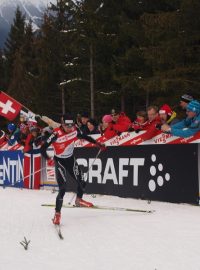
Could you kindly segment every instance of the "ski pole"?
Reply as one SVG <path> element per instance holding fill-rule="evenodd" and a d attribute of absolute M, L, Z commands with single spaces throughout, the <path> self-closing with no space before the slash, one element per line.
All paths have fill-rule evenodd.
<path fill-rule="evenodd" d="M 23 176 L 23 180 L 28 177 L 30 177 L 30 176 L 35 174 L 45 169 L 47 167 L 44 167 L 34 172 L 29 174 L 30 175 Z M 16 181 L 15 184 L 21 182 L 21 179 L 20 179 Z M 11 183 L 10 185 L 12 185 Z M 3 186 L 4 188 L 4 185 Z"/>
<path fill-rule="evenodd" d="M 29 175 L 24 176 L 24 178 L 30 177 L 30 176 L 35 174 L 45 169 L 46 167 L 46 166 L 34 172 L 29 174 Z"/>
<path fill-rule="evenodd" d="M 100 148 L 97 154 L 92 163 L 88 169 L 87 173 L 86 174 L 86 180 L 88 178 L 89 172 L 94 164 L 96 160 L 100 154 L 102 150 L 100 149 L 102 148 Z M 72 205 L 71 204 L 74 199 L 76 195 L 75 192 L 68 203 L 68 205 Z M 77 183 L 81 186 L 82 190 L 86 189 L 84 188 L 83 188 L 80 182 Z"/>

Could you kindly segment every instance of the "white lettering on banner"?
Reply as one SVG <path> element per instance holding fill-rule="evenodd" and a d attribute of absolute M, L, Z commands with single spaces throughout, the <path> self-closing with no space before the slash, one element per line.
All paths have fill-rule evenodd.
<path fill-rule="evenodd" d="M 124 170 L 124 168 L 122 168 L 126 165 L 129 165 L 129 158 L 120 158 L 119 161 L 119 185 L 123 185 L 123 179 L 124 177 L 128 177 L 128 170 Z"/>
<path fill-rule="evenodd" d="M 114 183 L 115 184 L 117 185 L 118 184 L 117 179 L 116 173 L 114 165 L 113 160 L 112 158 L 108 158 L 107 161 L 105 169 L 103 178 L 102 183 L 102 184 L 106 184 L 107 180 L 112 180 Z"/>
<path fill-rule="evenodd" d="M 102 169 L 102 163 L 100 159 L 89 159 L 89 168 L 91 168 L 90 172 L 89 173 L 89 181 L 87 182 L 92 183 L 93 178 L 97 178 L 97 183 L 101 184 L 102 179 L 101 175 Z M 93 168 L 95 167 L 98 169 Z"/>
<path fill-rule="evenodd" d="M 9 179 L 8 180 L 12 186 L 13 185 L 17 182 L 21 181 L 23 178 L 23 164 L 20 158 L 20 156 L 19 155 L 17 160 L 11 160 L 9 157 L 6 161 L 4 157 L 3 160 L 3 164 L 0 164 L 0 184 L 4 184 L 5 179 Z"/>
<path fill-rule="evenodd" d="M 143 158 L 131 158 L 130 161 L 130 165 L 134 166 L 133 167 L 133 186 L 138 186 L 138 167 L 140 166 L 144 166 L 144 162 L 146 160 Z"/>
<path fill-rule="evenodd" d="M 114 162 L 112 158 L 108 158 L 105 167 L 104 171 L 102 171 L 102 163 L 101 159 L 96 159 L 94 162 L 94 158 L 90 159 L 88 163 L 86 159 L 80 158 L 76 160 L 78 164 L 83 166 L 86 168 L 90 168 L 89 171 L 89 181 L 87 182 L 92 183 L 96 178 L 98 184 L 106 184 L 107 180 L 112 180 L 115 185 L 122 185 L 124 184 L 123 180 L 125 179 L 123 178 L 128 178 L 128 174 L 130 170 L 130 168 L 125 169 L 124 166 L 132 166 L 133 168 L 133 186 L 138 186 L 139 172 L 139 166 L 144 166 L 145 159 L 143 158 L 119 158 L 119 167 L 117 173 L 116 174 L 116 169 L 114 165 Z M 86 180 L 87 175 L 87 171 L 84 175 L 84 176 Z M 118 172 L 118 177 L 117 179 L 117 174 Z"/>
<path fill-rule="evenodd" d="M 0 102 L 0 107 L 2 108 L 2 112 L 3 114 L 7 114 L 9 112 L 15 113 L 17 111 L 13 108 L 12 107 L 13 102 L 9 100 L 8 99 L 6 103 Z"/>

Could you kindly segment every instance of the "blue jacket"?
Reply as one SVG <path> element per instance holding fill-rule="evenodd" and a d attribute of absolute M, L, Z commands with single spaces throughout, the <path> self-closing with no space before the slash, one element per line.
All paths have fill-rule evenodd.
<path fill-rule="evenodd" d="M 9 146 L 13 146 L 15 143 L 19 141 L 20 137 L 20 131 L 18 127 L 10 136 L 10 138 L 8 140 L 8 144 Z"/>
<path fill-rule="evenodd" d="M 199 114 L 193 118 L 187 118 L 171 126 L 171 131 L 170 133 L 175 136 L 183 137 L 184 138 L 192 136 L 198 132 L 199 130 L 200 132 L 200 114 Z"/>

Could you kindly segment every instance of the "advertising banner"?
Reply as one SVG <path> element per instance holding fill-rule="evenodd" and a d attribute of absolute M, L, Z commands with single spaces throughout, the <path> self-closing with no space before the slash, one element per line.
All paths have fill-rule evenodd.
<path fill-rule="evenodd" d="M 19 187 L 23 187 L 23 160 L 24 156 L 22 152 L 20 151 L 1 151 L 0 156 L 0 185 L 7 186 Z"/>
<path fill-rule="evenodd" d="M 86 189 L 86 193 L 94 193 L 136 198 L 173 202 L 181 202 L 198 204 L 199 200 L 198 179 L 198 144 L 187 144 L 185 145 L 150 145 L 140 146 L 118 147 L 108 147 L 106 151 L 101 153 L 101 155 L 94 161 L 98 148 L 75 148 L 75 155 L 78 163 L 84 172 L 86 178 L 88 168 L 90 168 L 87 181 L 88 183 Z M 69 190 L 75 190 L 76 186 L 75 182 L 69 181 Z"/>
<path fill-rule="evenodd" d="M 41 153 L 40 155 L 39 151 L 33 151 L 30 153 L 25 153 L 24 156 L 24 188 L 35 189 L 40 189 L 41 181 L 41 170 L 42 172 L 41 163 Z"/>

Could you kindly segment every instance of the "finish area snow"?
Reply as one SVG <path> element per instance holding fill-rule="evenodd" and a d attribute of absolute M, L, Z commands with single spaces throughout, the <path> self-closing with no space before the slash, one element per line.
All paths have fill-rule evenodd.
<path fill-rule="evenodd" d="M 72 209 L 66 208 L 62 209 L 61 230 L 65 240 L 60 240 L 53 225 L 51 220 L 54 214 L 54 207 L 42 207 L 41 204 L 55 202 L 56 193 L 46 190 L 37 191 L 11 188 L 4 189 L 0 186 L 0 270 L 53 270 L 57 269 L 70 270 L 165 270 L 200 270 L 200 250 L 199 246 L 200 232 L 200 206 L 154 202 L 149 205 L 146 201 L 108 196 L 99 196 L 93 198 L 86 194 L 84 198 L 98 205 L 105 206 L 123 207 L 156 211 L 152 213 L 140 213 L 76 208 Z M 28 251 L 24 249 L 20 242 L 25 238 L 30 241 Z M 73 194 L 68 193 L 64 201 L 67 205 Z"/>

